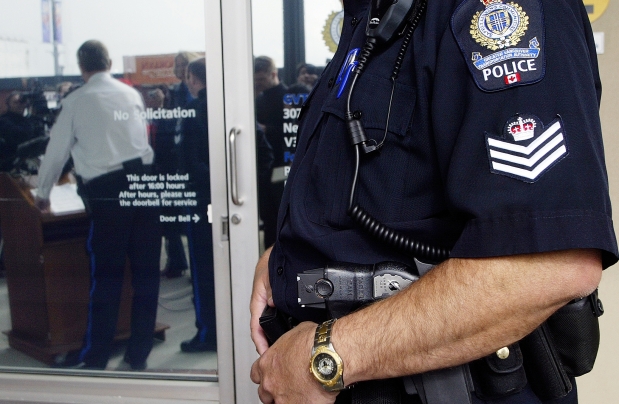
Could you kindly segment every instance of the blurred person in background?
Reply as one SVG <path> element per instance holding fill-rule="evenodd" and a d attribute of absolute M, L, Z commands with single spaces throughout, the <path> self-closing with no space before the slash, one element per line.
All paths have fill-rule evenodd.
<path fill-rule="evenodd" d="M 158 208 L 145 206 L 120 206 L 119 195 L 128 189 L 128 175 L 141 176 L 152 172 L 153 151 L 148 142 L 145 121 L 133 117 L 144 112 L 142 96 L 134 89 L 113 78 L 110 73 L 111 63 L 106 46 L 97 40 L 90 40 L 81 45 L 77 53 L 80 70 L 86 84 L 74 91 L 62 101 L 62 109 L 50 134 L 50 140 L 39 171 L 36 205 L 45 213 L 50 211 L 50 193 L 70 155 L 73 159 L 78 183 L 78 192 L 83 199 L 91 220 L 91 226 L 87 242 L 91 265 L 91 285 L 87 327 L 81 349 L 59 356 L 55 362 L 58 367 L 93 369 L 106 369 L 116 329 L 126 261 L 129 257 L 133 290 L 131 319 L 131 334 L 123 360 L 134 370 L 146 369 L 146 360 L 152 348 L 159 294 L 159 261 L 161 249 L 161 237 Z M 125 112 L 130 119 L 114 119 L 118 111 Z M 131 202 L 142 202 L 139 198 Z"/>
<path fill-rule="evenodd" d="M 208 220 L 208 206 L 211 202 L 210 183 L 207 104 L 206 91 L 206 69 L 205 58 L 200 58 L 188 64 L 186 85 L 194 98 L 186 107 L 195 110 L 196 117 L 182 119 L 180 148 L 181 152 L 181 173 L 189 175 L 188 183 L 190 190 L 196 192 L 197 206 L 185 209 L 192 219 L 187 225 L 187 236 L 189 248 L 190 266 L 194 297 L 197 333 L 193 338 L 182 342 L 180 347 L 183 352 L 195 352 L 216 351 L 216 334 L 213 253 L 212 227 Z"/>

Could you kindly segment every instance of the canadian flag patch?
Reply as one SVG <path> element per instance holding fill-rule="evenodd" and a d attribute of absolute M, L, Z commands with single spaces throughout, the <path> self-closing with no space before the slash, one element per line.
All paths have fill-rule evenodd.
<path fill-rule="evenodd" d="M 491 171 L 494 173 L 504 175 L 531 183 L 535 182 L 551 168 L 568 155 L 568 149 L 562 121 L 560 116 L 545 128 L 540 119 L 532 115 L 517 115 L 509 120 L 505 126 L 503 138 L 486 135 L 486 140 Z"/>
<path fill-rule="evenodd" d="M 513 73 L 515 74 L 510 74 L 504 77 L 505 84 L 509 85 L 517 83 L 521 81 L 521 78 L 520 73 Z"/>

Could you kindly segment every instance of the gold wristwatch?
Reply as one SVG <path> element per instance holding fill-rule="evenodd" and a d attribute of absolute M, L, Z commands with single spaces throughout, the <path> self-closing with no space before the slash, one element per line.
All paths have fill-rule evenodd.
<path fill-rule="evenodd" d="M 336 320 L 332 319 L 320 324 L 316 329 L 313 348 L 310 363 L 310 369 L 312 374 L 321 384 L 324 390 L 331 392 L 339 391 L 344 389 L 343 374 L 343 363 L 341 358 L 336 352 L 331 342 L 331 335 L 332 327 Z"/>

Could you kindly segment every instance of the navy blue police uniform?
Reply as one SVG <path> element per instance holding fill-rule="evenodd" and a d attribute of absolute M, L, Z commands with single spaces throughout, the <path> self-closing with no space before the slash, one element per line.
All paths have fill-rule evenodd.
<path fill-rule="evenodd" d="M 617 245 L 613 228 L 598 109 L 601 91 L 595 48 L 586 10 L 580 0 L 514 0 L 443 0 L 428 2 L 426 12 L 414 34 L 395 84 L 390 115 L 391 76 L 402 38 L 376 49 L 355 86 L 350 110 L 360 116 L 368 136 L 379 143 L 383 138 L 388 118 L 388 131 L 381 151 L 362 158 L 355 200 L 382 223 L 428 244 L 450 248 L 452 257 L 463 258 L 501 256 L 581 248 L 601 249 L 604 269 L 617 261 Z M 325 321 L 326 312 L 298 305 L 297 274 L 336 261 L 370 264 L 392 259 L 413 265 L 413 259 L 376 240 L 352 221 L 347 212 L 356 159 L 345 128 L 346 96 L 337 97 L 342 88 L 352 84 L 337 78 L 351 50 L 364 47 L 369 1 L 344 0 L 345 15 L 339 48 L 304 106 L 298 132 L 297 149 L 280 208 L 277 241 L 269 259 L 270 281 L 276 306 L 298 320 Z M 494 403 L 542 403 L 528 388 Z M 576 403 L 575 390 L 557 403 Z"/>

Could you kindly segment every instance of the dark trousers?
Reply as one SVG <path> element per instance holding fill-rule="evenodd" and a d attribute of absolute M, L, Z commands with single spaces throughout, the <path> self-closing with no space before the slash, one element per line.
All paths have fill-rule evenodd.
<path fill-rule="evenodd" d="M 187 260 L 181 236 L 181 232 L 173 227 L 165 226 L 164 231 L 166 253 L 167 255 L 166 269 L 172 271 L 182 271 L 188 268 Z"/>
<path fill-rule="evenodd" d="M 128 188 L 124 173 L 116 175 L 108 175 L 103 178 L 93 180 L 85 186 L 92 221 L 87 246 L 90 257 L 91 283 L 87 330 L 80 355 L 82 360 L 89 366 L 98 367 L 105 367 L 108 361 L 117 324 L 126 260 L 130 261 L 133 292 L 131 315 L 131 332 L 126 354 L 132 363 L 144 363 L 152 348 L 159 293 L 159 261 L 161 246 L 161 233 L 157 208 L 119 206 L 118 193 Z"/>
<path fill-rule="evenodd" d="M 189 267 L 185 252 L 185 248 L 183 244 L 181 236 L 186 233 L 186 227 L 184 223 L 167 223 L 162 226 L 163 235 L 165 240 L 165 248 L 167 259 L 165 265 L 166 271 L 177 272 L 181 272 Z M 161 209 L 161 214 L 168 216 L 177 216 L 186 213 L 183 209 L 174 207 L 170 208 L 166 207 Z"/>
<path fill-rule="evenodd" d="M 213 250 L 212 226 L 208 221 L 206 204 L 200 203 L 196 209 L 189 209 L 192 219 L 196 213 L 200 219 L 197 223 L 193 220 L 188 223 L 187 234 L 191 273 L 193 288 L 196 319 L 197 335 L 200 342 L 216 343 L 216 329 L 215 312 Z"/>

